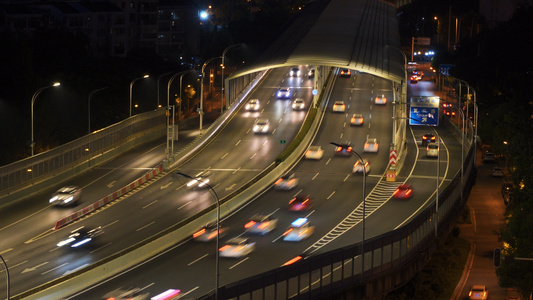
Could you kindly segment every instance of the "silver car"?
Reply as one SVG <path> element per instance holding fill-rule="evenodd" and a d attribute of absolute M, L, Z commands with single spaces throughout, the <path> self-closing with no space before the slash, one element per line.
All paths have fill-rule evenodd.
<path fill-rule="evenodd" d="M 66 186 L 57 190 L 50 198 L 49 203 L 58 206 L 65 206 L 72 205 L 76 203 L 80 200 L 81 196 L 82 190 L 76 186 Z"/>
<path fill-rule="evenodd" d="M 256 120 L 253 127 L 253 132 L 257 134 L 265 134 L 269 132 L 269 128 L 270 124 L 268 119 L 264 118 L 260 118 Z"/>

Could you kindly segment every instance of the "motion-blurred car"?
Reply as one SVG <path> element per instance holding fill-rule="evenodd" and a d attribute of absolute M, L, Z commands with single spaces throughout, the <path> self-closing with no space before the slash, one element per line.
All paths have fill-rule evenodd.
<path fill-rule="evenodd" d="M 270 123 L 268 119 L 266 118 L 257 118 L 255 122 L 253 128 L 253 132 L 256 134 L 265 134 L 269 132 Z"/>
<path fill-rule="evenodd" d="M 334 153 L 338 156 L 347 156 L 345 157 L 351 156 L 352 152 L 351 153 L 352 149 L 351 142 L 342 142 L 344 143 L 340 143 L 339 146 L 336 147 L 336 152 Z"/>
<path fill-rule="evenodd" d="M 367 138 L 367 139 L 364 145 L 363 152 L 372 152 L 377 153 L 379 149 L 379 143 L 377 139 L 375 138 Z"/>
<path fill-rule="evenodd" d="M 399 185 L 392 195 L 394 199 L 410 199 L 413 195 L 413 191 L 411 187 L 411 185 L 407 184 L 401 184 L 403 185 Z"/>
<path fill-rule="evenodd" d="M 315 226 L 311 226 L 307 218 L 299 218 L 292 222 L 289 228 L 284 232 L 283 237 L 283 241 L 301 241 L 311 236 L 314 232 Z"/>
<path fill-rule="evenodd" d="M 492 170 L 491 176 L 492 175 L 494 177 L 503 177 L 504 175 L 503 169 L 500 167 L 494 167 Z"/>
<path fill-rule="evenodd" d="M 315 69 L 313 68 L 309 70 L 308 73 L 308 77 L 309 79 L 314 78 L 315 74 Z"/>
<path fill-rule="evenodd" d="M 274 229 L 277 225 L 278 219 L 273 218 L 269 215 L 255 214 L 250 219 L 245 225 L 246 232 L 251 233 L 259 234 L 263 235 L 268 233 Z"/>
<path fill-rule="evenodd" d="M 422 79 L 424 75 L 423 71 L 417 71 L 419 72 L 415 75 L 413 75 L 417 77 L 415 78 L 419 81 L 422 80 Z"/>
<path fill-rule="evenodd" d="M 429 144 L 430 143 L 435 143 L 436 141 L 436 136 L 432 133 L 427 133 L 422 136 L 422 140 L 421 142 L 422 146 L 425 146 Z"/>
<path fill-rule="evenodd" d="M 356 161 L 353 167 L 352 172 L 354 174 L 359 173 L 363 173 L 363 169 L 366 174 L 368 174 L 370 171 L 370 162 L 365 159 L 363 159 L 363 163 L 359 160 Z"/>
<path fill-rule="evenodd" d="M 226 242 L 225 245 L 219 248 L 219 256 L 224 257 L 239 258 L 247 255 L 252 252 L 255 248 L 255 242 L 252 242 L 250 239 L 241 237 L 234 237 Z"/>
<path fill-rule="evenodd" d="M 105 300 L 150 300 L 150 293 L 142 290 L 143 289 L 137 288 L 127 289 L 118 289 L 110 292 L 104 295 Z"/>
<path fill-rule="evenodd" d="M 418 80 L 416 76 L 411 76 L 410 81 L 411 84 L 417 84 L 418 82 Z"/>
<path fill-rule="evenodd" d="M 289 73 L 290 76 L 293 77 L 299 77 L 301 74 L 301 72 L 299 68 L 291 68 L 290 72 Z"/>
<path fill-rule="evenodd" d="M 207 242 L 216 239 L 217 233 L 217 226 L 216 222 L 212 222 L 214 223 L 210 223 L 203 227 L 199 230 L 195 232 L 192 236 L 195 241 Z M 227 228 L 220 226 L 219 227 L 219 231 L 220 237 L 224 236 L 227 231 Z"/>
<path fill-rule="evenodd" d="M 290 190 L 294 188 L 298 185 L 299 179 L 295 177 L 294 173 L 290 173 L 292 174 L 286 174 L 282 176 L 274 183 L 274 187 L 277 189 L 288 190 Z"/>
<path fill-rule="evenodd" d="M 346 107 L 343 101 L 335 101 L 332 108 L 333 112 L 345 112 Z"/>
<path fill-rule="evenodd" d="M 288 88 L 280 88 L 277 93 L 277 98 L 290 98 L 291 96 L 291 89 L 287 87 Z"/>
<path fill-rule="evenodd" d="M 59 189 L 53 194 L 49 200 L 49 203 L 58 206 L 65 206 L 72 205 L 76 203 L 80 200 L 81 196 L 82 190 L 76 186 L 66 186 Z"/>
<path fill-rule="evenodd" d="M 245 110 L 248 111 L 258 111 L 260 108 L 260 101 L 257 99 L 251 99 L 245 106 Z"/>
<path fill-rule="evenodd" d="M 469 300 L 486 300 L 488 297 L 488 291 L 484 285 L 473 285 L 469 293 Z"/>
<path fill-rule="evenodd" d="M 305 103 L 303 99 L 301 98 L 297 98 L 293 101 L 292 105 L 292 109 L 295 110 L 303 110 L 305 107 Z"/>
<path fill-rule="evenodd" d="M 342 69 L 340 72 L 340 76 L 343 77 L 350 77 L 351 75 L 351 71 L 348 69 Z"/>
<path fill-rule="evenodd" d="M 209 182 L 209 178 L 208 177 L 212 174 L 210 170 L 206 170 L 198 173 L 187 183 L 187 187 L 192 189 L 199 188 L 203 188 L 207 187 Z"/>
<path fill-rule="evenodd" d="M 59 247 L 68 246 L 72 248 L 76 248 L 87 244 L 95 238 L 103 233 L 101 226 L 89 230 L 83 226 L 71 231 L 70 235 L 65 239 L 61 241 L 56 245 Z"/>
<path fill-rule="evenodd" d="M 305 158 L 308 159 L 320 160 L 323 157 L 324 151 L 321 147 L 322 146 L 310 146 L 306 152 L 305 154 Z"/>
<path fill-rule="evenodd" d="M 362 114 L 353 114 L 350 120 L 350 124 L 354 126 L 356 126 L 363 125 L 364 121 L 364 118 Z"/>
<path fill-rule="evenodd" d="M 385 95 L 380 95 L 382 96 L 376 96 L 375 99 L 374 103 L 377 105 L 385 105 L 387 103 L 387 99 Z"/>
<path fill-rule="evenodd" d="M 304 196 L 298 195 L 294 197 L 289 201 L 289 210 L 292 211 L 304 211 L 310 209 L 312 206 L 312 201 L 309 196 Z"/>
<path fill-rule="evenodd" d="M 439 153 L 439 146 L 435 143 L 430 143 L 432 144 L 428 144 L 426 150 L 427 151 L 426 153 L 427 157 L 438 157 Z"/>

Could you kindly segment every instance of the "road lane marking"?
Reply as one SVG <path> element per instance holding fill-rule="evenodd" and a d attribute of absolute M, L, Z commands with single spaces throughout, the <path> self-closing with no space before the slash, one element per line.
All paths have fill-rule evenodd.
<path fill-rule="evenodd" d="M 326 163 L 327 166 L 331 160 L 331 158 L 329 159 L 328 160 Z"/>
<path fill-rule="evenodd" d="M 328 200 L 334 195 L 336 191 L 334 191 L 327 197 L 327 201 Z"/>
<path fill-rule="evenodd" d="M 163 185 L 159 188 L 161 189 L 164 189 L 168 187 L 174 183 L 175 182 L 171 181 L 165 185 Z"/>
<path fill-rule="evenodd" d="M 277 128 L 273 130 L 272 135 L 276 132 Z"/>
<path fill-rule="evenodd" d="M 246 258 L 240 261 L 229 268 L 230 270 L 237 266 L 245 261 L 249 259 L 249 257 L 246 257 Z"/>
<path fill-rule="evenodd" d="M 343 133 L 340 134 L 340 139 L 344 138 L 343 137 Z"/>
<path fill-rule="evenodd" d="M 90 251 L 91 254 L 101 250 L 102 249 L 112 244 L 112 242 L 110 242 L 94 250 Z"/>
<path fill-rule="evenodd" d="M 115 180 L 110 183 L 106 185 L 108 186 L 106 187 L 110 188 L 114 186 L 114 184 L 118 181 Z"/>
<path fill-rule="evenodd" d="M 45 262 L 43 263 L 42 263 L 34 267 L 24 269 L 21 273 L 21 274 L 33 271 L 40 267 L 45 265 L 49 263 L 50 262 Z"/>
<path fill-rule="evenodd" d="M 197 259 L 189 263 L 188 262 L 188 266 L 190 266 L 195 263 L 208 256 L 208 254 L 206 254 Z"/>
<path fill-rule="evenodd" d="M 10 251 L 15 250 L 12 248 L 10 248 L 5 250 L 1 252 L 0 251 L 0 255 L 2 255 Z"/>
<path fill-rule="evenodd" d="M 69 263 L 65 263 L 63 264 L 62 264 L 58 266 L 47 271 L 41 273 L 41 275 L 44 275 L 48 273 L 58 269 L 67 265 Z M 84 264 L 83 268 L 85 266 Z M 87 263 L 86 265 L 88 265 Z"/>
<path fill-rule="evenodd" d="M 258 153 L 254 153 L 250 158 L 250 160 L 254 158 L 257 154 Z"/>
<path fill-rule="evenodd" d="M 264 147 L 268 142 L 268 140 L 266 140 L 263 144 Z"/>
<path fill-rule="evenodd" d="M 319 174 L 320 173 L 316 173 L 312 178 L 312 180 L 315 180 L 316 178 Z"/>
<path fill-rule="evenodd" d="M 180 206 L 178 209 L 179 210 L 184 207 L 191 203 L 191 201 L 188 202 Z"/>
<path fill-rule="evenodd" d="M 235 146 L 239 145 L 242 140 L 239 140 L 235 145 Z"/>
<path fill-rule="evenodd" d="M 137 229 L 136 231 L 139 231 L 144 229 L 154 224 L 155 222 L 156 221 L 152 221 L 152 222 L 144 226 Z"/>
<path fill-rule="evenodd" d="M 223 159 L 230 153 L 226 153 L 220 158 Z"/>
<path fill-rule="evenodd" d="M 239 167 L 233 171 L 232 174 L 234 174 L 240 170 L 242 168 L 240 167 Z"/>
<path fill-rule="evenodd" d="M 27 260 L 24 261 L 15 265 L 10 266 L 10 269 L 12 269 L 28 262 Z"/>
<path fill-rule="evenodd" d="M 300 189 L 297 193 L 292 196 L 295 197 L 300 194 L 303 190 L 304 189 Z"/>
<path fill-rule="evenodd" d="M 155 200 L 150 203 L 142 207 L 142 209 L 144 209 L 152 205 L 153 204 L 157 203 L 158 201 L 159 200 Z"/>
<path fill-rule="evenodd" d="M 232 185 L 224 189 L 227 190 L 225 191 L 232 190 L 236 185 L 237 184 L 232 184 Z"/>
<path fill-rule="evenodd" d="M 349 174 L 344 178 L 343 182 L 346 182 L 347 180 L 350 176 L 350 174 Z"/>

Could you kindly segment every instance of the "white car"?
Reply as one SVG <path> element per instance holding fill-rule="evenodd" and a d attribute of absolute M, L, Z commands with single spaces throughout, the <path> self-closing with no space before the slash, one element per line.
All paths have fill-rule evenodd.
<path fill-rule="evenodd" d="M 49 203 L 58 206 L 66 206 L 74 204 L 80 200 L 81 196 L 82 190 L 76 186 L 66 186 L 59 189 L 53 194 L 49 200 Z"/>
<path fill-rule="evenodd" d="M 486 300 L 488 297 L 488 291 L 484 285 L 473 285 L 469 293 L 469 300 Z"/>
<path fill-rule="evenodd" d="M 208 170 L 197 173 L 187 184 L 187 187 L 192 189 L 199 188 L 204 188 L 208 186 L 209 181 L 208 177 L 211 175 L 211 171 Z"/>
<path fill-rule="evenodd" d="M 343 101 L 335 101 L 332 108 L 333 112 L 345 112 L 346 107 Z"/>
<path fill-rule="evenodd" d="M 297 177 L 296 179 L 294 174 L 288 174 L 281 176 L 274 184 L 275 189 L 290 190 L 294 188 L 298 185 L 299 180 Z"/>
<path fill-rule="evenodd" d="M 305 103 L 303 99 L 301 98 L 297 98 L 293 101 L 292 105 L 292 109 L 295 110 L 303 110 L 305 107 Z"/>
<path fill-rule="evenodd" d="M 309 70 L 308 73 L 308 77 L 309 79 L 314 78 L 315 74 L 315 69 L 313 68 Z"/>
<path fill-rule="evenodd" d="M 277 225 L 278 219 L 273 218 L 269 215 L 255 214 L 250 219 L 245 225 L 246 232 L 251 233 L 259 234 L 263 235 L 268 233 L 274 229 Z"/>
<path fill-rule="evenodd" d="M 363 152 L 373 152 L 377 153 L 379 149 L 379 144 L 377 139 L 375 138 L 368 138 L 365 143 L 364 146 Z"/>
<path fill-rule="evenodd" d="M 500 167 L 494 167 L 492 170 L 492 176 L 495 177 L 502 177 L 504 176 L 503 169 Z"/>
<path fill-rule="evenodd" d="M 227 241 L 225 245 L 219 248 L 219 256 L 224 257 L 239 258 L 247 255 L 252 252 L 255 248 L 255 242 L 250 241 L 248 238 L 236 237 Z"/>
<path fill-rule="evenodd" d="M 363 125 L 364 121 L 364 118 L 362 114 L 353 114 L 350 120 L 350 124 L 354 126 L 356 126 Z"/>
<path fill-rule="evenodd" d="M 280 88 L 277 93 L 277 98 L 290 98 L 291 96 L 291 89 L 289 88 Z"/>
<path fill-rule="evenodd" d="M 268 119 L 266 118 L 258 118 L 260 119 L 256 119 L 256 120 L 253 127 L 253 132 L 257 134 L 265 134 L 269 132 L 269 130 L 270 124 Z"/>
<path fill-rule="evenodd" d="M 439 147 L 438 145 L 434 143 L 429 143 L 426 149 L 427 151 L 427 157 L 438 157 L 439 153 Z"/>
<path fill-rule="evenodd" d="M 377 105 L 385 105 L 387 103 L 387 99 L 385 95 L 380 95 L 382 96 L 376 96 L 374 103 Z"/>
<path fill-rule="evenodd" d="M 245 106 L 245 110 L 248 111 L 258 111 L 260 108 L 260 101 L 257 99 L 251 99 Z"/>
<path fill-rule="evenodd" d="M 306 159 L 312 159 L 319 160 L 323 157 L 324 151 L 321 147 L 322 146 L 310 146 L 308 150 L 306 151 L 305 156 Z"/>
<path fill-rule="evenodd" d="M 299 68 L 291 68 L 290 72 L 289 73 L 290 76 L 293 77 L 299 77 L 301 74 L 301 72 Z"/>
<path fill-rule="evenodd" d="M 354 174 L 359 173 L 363 173 L 363 167 L 364 165 L 364 170 L 367 175 L 370 171 L 370 162 L 365 159 L 363 159 L 363 165 L 360 160 L 357 160 L 354 165 L 353 168 L 352 173 Z"/>
<path fill-rule="evenodd" d="M 311 226 L 307 218 L 299 218 L 292 222 L 289 228 L 284 232 L 283 237 L 283 241 L 300 241 L 304 240 L 310 236 L 314 233 L 315 226 Z"/>

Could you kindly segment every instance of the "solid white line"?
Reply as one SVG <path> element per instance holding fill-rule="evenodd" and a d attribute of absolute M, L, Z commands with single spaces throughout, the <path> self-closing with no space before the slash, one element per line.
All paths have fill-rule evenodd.
<path fill-rule="evenodd" d="M 139 231 L 148 227 L 149 226 L 154 224 L 155 222 L 156 221 L 152 221 L 152 222 L 144 226 L 137 229 L 136 231 Z"/>
<path fill-rule="evenodd" d="M 191 203 L 191 201 L 188 202 L 180 206 L 178 209 L 179 210 L 184 207 Z"/>
<path fill-rule="evenodd" d="M 18 264 L 10 266 L 9 268 L 11 269 L 19 266 L 23 264 L 29 262 L 27 261 L 28 260 L 24 261 Z"/>
<path fill-rule="evenodd" d="M 206 254 L 197 259 L 189 263 L 188 262 L 188 266 L 190 266 L 195 263 L 204 258 L 208 256 L 208 254 Z"/>
<path fill-rule="evenodd" d="M 240 170 L 242 168 L 240 167 L 236 169 L 231 173 L 234 174 Z"/>

